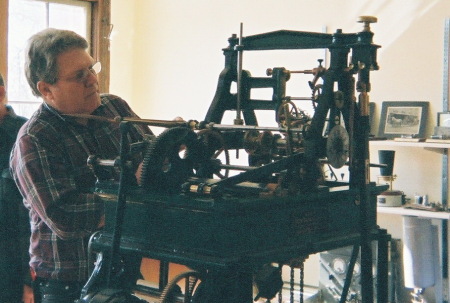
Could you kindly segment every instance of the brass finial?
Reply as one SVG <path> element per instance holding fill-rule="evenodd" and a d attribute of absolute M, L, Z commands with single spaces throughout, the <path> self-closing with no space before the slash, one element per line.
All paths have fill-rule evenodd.
<path fill-rule="evenodd" d="M 373 16 L 361 16 L 358 18 L 358 22 L 360 23 L 364 23 L 364 26 L 363 31 L 370 31 L 370 23 L 375 23 L 377 22 L 377 18 Z"/>

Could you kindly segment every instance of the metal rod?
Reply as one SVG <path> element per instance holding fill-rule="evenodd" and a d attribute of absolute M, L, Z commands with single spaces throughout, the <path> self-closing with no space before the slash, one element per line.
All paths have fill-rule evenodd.
<path fill-rule="evenodd" d="M 314 99 L 311 97 L 288 97 L 285 99 L 289 100 L 306 101 L 310 101 Z"/>
<path fill-rule="evenodd" d="M 187 126 L 192 126 L 193 121 L 187 121 L 189 122 L 183 121 L 166 120 L 148 119 L 144 119 L 133 117 L 119 117 L 110 118 L 99 116 L 84 114 L 68 114 L 63 116 L 81 119 L 95 120 L 103 122 L 113 123 L 128 122 L 144 124 L 152 126 L 168 127 Z"/>
<path fill-rule="evenodd" d="M 449 111 L 450 101 L 450 91 L 449 84 L 450 70 L 450 18 L 445 18 L 444 35 L 444 58 L 443 67 L 444 71 L 443 78 L 443 112 Z M 446 303 L 449 301 L 449 288 L 448 284 L 449 276 L 448 268 L 449 264 L 448 255 L 448 220 L 442 220 L 442 225 L 441 234 L 442 238 L 441 265 L 442 266 L 443 300 Z M 449 162 L 447 149 L 445 149 L 442 158 L 442 182 L 441 186 L 442 190 L 441 194 L 442 204 L 446 209 L 448 205 L 449 170 L 448 166 Z"/>
<path fill-rule="evenodd" d="M 219 190 L 227 186 L 235 185 L 242 182 L 246 181 L 250 181 L 254 178 L 260 177 L 262 176 L 266 176 L 274 172 L 282 170 L 296 162 L 300 160 L 303 156 L 302 154 L 293 154 L 292 156 L 287 158 L 283 158 L 277 161 L 269 163 L 261 167 L 257 170 L 250 170 L 228 178 L 216 182 L 211 186 L 215 187 L 215 190 Z"/>
<path fill-rule="evenodd" d="M 114 228 L 112 238 L 112 245 L 110 253 L 110 258 L 108 266 L 107 285 L 109 287 L 113 286 L 111 285 L 114 273 L 115 267 L 119 265 L 120 253 L 120 245 L 122 232 L 122 228 L 125 214 L 126 202 L 126 195 L 127 183 L 128 181 L 126 177 L 127 175 L 126 169 L 127 169 L 125 165 L 127 156 L 127 148 L 129 143 L 126 134 L 127 134 L 129 125 L 124 121 L 120 126 L 121 137 L 120 142 L 120 158 L 121 168 L 119 186 L 117 196 L 117 202 L 115 215 Z"/>
<path fill-rule="evenodd" d="M 252 170 L 258 168 L 258 167 L 247 166 L 235 165 L 228 165 L 222 164 L 224 165 L 220 165 L 220 168 L 228 169 L 239 170 L 245 171 Z"/>
<path fill-rule="evenodd" d="M 383 229 L 379 229 L 377 236 L 378 243 L 377 248 L 377 280 L 376 286 L 377 302 L 389 302 L 389 292 L 385 290 L 389 290 L 389 243 L 391 239 L 391 236 L 387 234 L 387 230 Z"/>
<path fill-rule="evenodd" d="M 290 156 L 292 155 L 293 151 L 293 147 L 292 130 L 290 127 L 291 124 L 289 110 L 288 105 L 286 102 L 283 106 L 283 109 L 286 121 L 286 140 L 287 146 L 286 144 L 287 155 Z"/>
<path fill-rule="evenodd" d="M 309 74 L 313 74 L 313 70 L 300 70 L 298 71 L 289 71 L 289 73 L 294 73 Z"/>
<path fill-rule="evenodd" d="M 243 171 L 247 171 L 255 169 L 259 168 L 258 167 L 252 166 L 234 165 L 221 164 L 219 168 L 226 169 L 239 170 Z M 370 167 L 387 167 L 387 165 L 385 164 L 370 164 Z M 329 162 L 325 159 L 319 159 L 319 162 L 322 164 L 326 164 Z M 347 163 L 346 161 L 345 165 L 349 165 L 348 161 Z"/>
<path fill-rule="evenodd" d="M 358 244 L 354 244 L 353 247 L 351 256 L 349 264 L 347 269 L 346 276 L 344 281 L 344 285 L 342 290 L 341 297 L 339 303 L 343 303 L 347 302 L 347 298 L 348 292 L 349 291 L 352 280 L 354 268 L 354 266 L 357 260 L 359 254 L 359 250 L 360 248 Z"/>
<path fill-rule="evenodd" d="M 163 291 L 169 281 L 169 263 L 168 261 L 160 260 L 159 280 L 159 291 Z"/>
<path fill-rule="evenodd" d="M 369 163 L 370 168 L 371 167 L 380 168 L 385 168 L 389 165 L 385 164 L 379 164 Z M 326 159 L 318 159 L 319 163 L 323 164 L 327 164 L 330 162 Z M 349 166 L 350 164 L 350 162 L 345 162 L 344 165 Z"/>
<path fill-rule="evenodd" d="M 286 128 L 274 127 L 265 127 L 250 125 L 233 125 L 217 124 L 211 123 L 204 127 L 208 129 L 227 130 L 244 130 L 242 131 L 251 130 L 269 131 L 286 132 L 287 130 Z M 293 128 L 289 131 L 295 132 L 299 132 L 303 131 L 302 129 L 298 128 Z"/>
<path fill-rule="evenodd" d="M 242 90 L 242 70 L 243 54 L 242 47 L 243 47 L 242 43 L 243 31 L 243 24 L 241 21 L 240 26 L 240 31 L 239 42 L 237 46 L 236 45 L 237 55 L 237 59 L 238 63 L 237 70 L 237 98 L 236 115 L 235 124 L 243 124 L 241 117 L 241 112 Z"/>

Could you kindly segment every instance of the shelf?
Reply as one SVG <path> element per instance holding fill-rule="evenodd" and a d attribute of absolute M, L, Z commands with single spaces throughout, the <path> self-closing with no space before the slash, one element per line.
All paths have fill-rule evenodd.
<path fill-rule="evenodd" d="M 377 207 L 377 213 L 388 214 L 407 216 L 415 216 L 425 218 L 437 219 L 450 220 L 450 212 L 446 212 L 442 211 L 439 212 L 435 211 L 429 211 L 423 210 L 411 209 L 400 207 Z"/>
<path fill-rule="evenodd" d="M 372 141 L 369 141 L 370 146 L 389 146 L 410 147 L 416 147 L 438 149 L 449 149 L 450 147 L 450 143 L 440 143 L 418 142 L 406 142 L 390 140 L 376 140 Z"/>

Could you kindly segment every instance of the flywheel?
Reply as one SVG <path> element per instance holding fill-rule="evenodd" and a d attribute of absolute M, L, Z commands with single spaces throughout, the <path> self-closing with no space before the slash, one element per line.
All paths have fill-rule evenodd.
<path fill-rule="evenodd" d="M 197 289 L 199 286 L 202 279 L 202 275 L 198 272 L 194 270 L 189 270 L 178 275 L 169 282 L 166 286 L 161 294 L 160 299 L 160 303 L 174 303 L 178 302 L 187 303 L 193 302 L 193 298 Z"/>

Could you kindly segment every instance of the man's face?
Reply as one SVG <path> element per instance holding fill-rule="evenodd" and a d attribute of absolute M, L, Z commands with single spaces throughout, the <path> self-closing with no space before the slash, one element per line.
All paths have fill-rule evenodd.
<path fill-rule="evenodd" d="M 93 58 L 83 49 L 79 48 L 75 48 L 60 54 L 57 59 L 58 69 L 57 81 L 53 84 L 49 84 L 42 81 L 38 85 L 45 101 L 50 105 L 63 114 L 90 114 L 100 105 L 100 101 L 97 75 L 90 69 L 94 63 Z"/>

